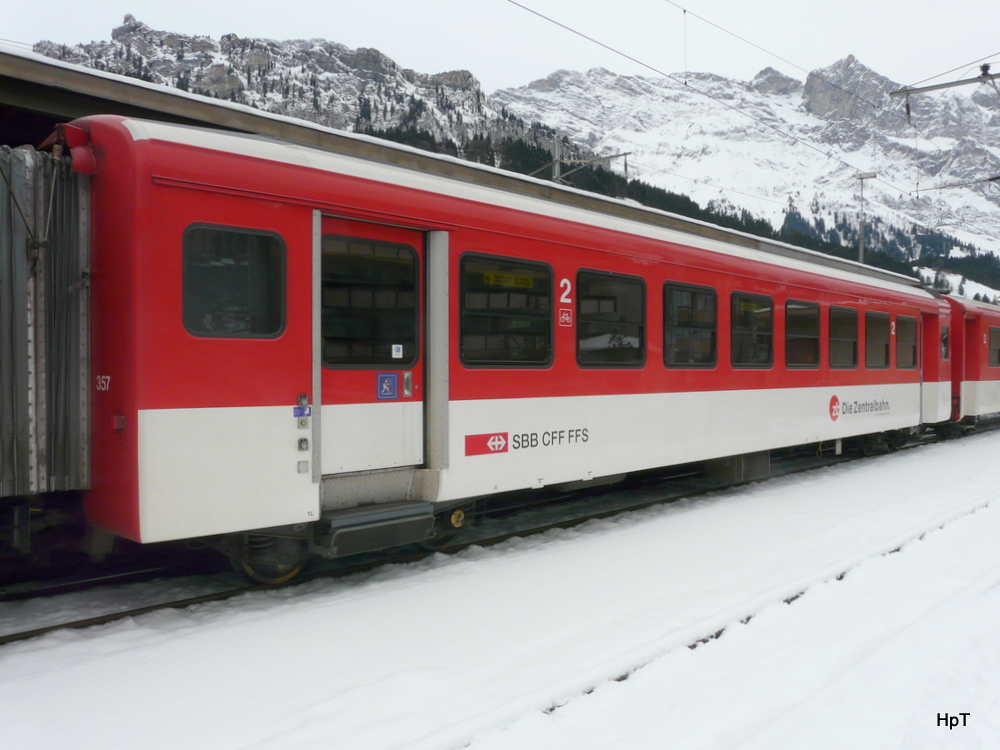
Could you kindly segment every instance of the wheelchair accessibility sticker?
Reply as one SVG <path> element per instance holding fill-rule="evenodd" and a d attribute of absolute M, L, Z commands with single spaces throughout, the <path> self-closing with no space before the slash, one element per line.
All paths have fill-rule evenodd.
<path fill-rule="evenodd" d="M 378 400 L 393 400 L 398 399 L 398 373 L 377 373 L 377 396 Z"/>

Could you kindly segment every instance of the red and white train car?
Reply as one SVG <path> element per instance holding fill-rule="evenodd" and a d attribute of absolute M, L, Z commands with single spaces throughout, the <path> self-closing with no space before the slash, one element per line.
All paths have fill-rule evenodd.
<path fill-rule="evenodd" d="M 253 137 L 108 116 L 84 118 L 62 129 L 76 169 L 92 175 L 91 347 L 93 383 L 91 440 L 92 484 L 84 503 L 91 524 L 141 542 L 233 535 L 252 573 L 255 561 L 290 563 L 309 551 L 337 555 L 428 538 L 436 516 L 496 493 L 597 480 L 634 471 L 864 435 L 882 435 L 950 419 L 954 359 L 941 354 L 955 301 L 947 302 L 908 278 L 561 188 L 443 161 L 436 171 Z M 1000 402 L 993 380 L 961 394 L 969 410 Z M 965 305 L 969 321 L 987 321 L 986 310 Z M 984 323 L 965 324 L 977 341 Z"/>
<path fill-rule="evenodd" d="M 956 422 L 974 423 L 1000 415 L 1000 310 L 995 306 L 948 296 L 947 300 L 952 310 L 951 333 L 950 337 L 954 360 L 952 393 L 953 403 L 952 419 Z"/>

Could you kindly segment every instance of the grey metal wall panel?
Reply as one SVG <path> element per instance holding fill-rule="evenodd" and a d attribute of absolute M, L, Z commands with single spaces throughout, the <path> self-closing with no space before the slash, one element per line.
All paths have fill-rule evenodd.
<path fill-rule="evenodd" d="M 28 410 L 27 339 L 28 333 L 27 310 L 27 255 L 28 237 L 24 207 L 32 207 L 27 190 L 27 166 L 23 154 L 4 148 L 0 150 L 0 166 L 3 190 L 0 194 L 0 472 L 2 495 L 6 496 L 25 492 L 30 484 L 28 473 Z"/>
<path fill-rule="evenodd" d="M 449 414 L 450 392 L 449 333 L 450 329 L 449 312 L 449 236 L 447 232 L 429 232 L 426 245 L 427 262 L 426 359 L 426 392 L 425 397 L 426 429 L 426 466 L 432 470 L 448 469 L 449 463 Z"/>
<path fill-rule="evenodd" d="M 38 195 L 47 223 L 42 251 L 45 274 L 38 282 L 42 285 L 45 304 L 45 356 L 44 360 L 46 428 L 44 442 L 49 490 L 79 489 L 85 485 L 81 462 L 81 442 L 84 438 L 80 425 L 85 412 L 82 396 L 87 392 L 85 347 L 80 322 L 82 312 L 87 304 L 89 288 L 81 266 L 81 254 L 86 248 L 86 237 L 80 235 L 83 189 L 86 179 L 70 171 L 68 163 L 46 159 L 39 167 L 43 177 L 39 180 Z"/>
<path fill-rule="evenodd" d="M 89 381 L 87 326 L 89 299 L 87 281 L 89 212 L 87 179 L 72 172 L 67 160 L 55 161 L 51 156 L 24 149 L 1 148 L 0 153 L 0 403 L 0 498 L 59 490 L 85 489 L 89 481 L 88 409 Z"/>

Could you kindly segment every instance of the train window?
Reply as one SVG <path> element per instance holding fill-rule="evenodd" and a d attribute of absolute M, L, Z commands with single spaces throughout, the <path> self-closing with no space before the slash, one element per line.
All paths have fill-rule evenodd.
<path fill-rule="evenodd" d="M 414 364 L 418 357 L 418 264 L 416 251 L 408 245 L 335 235 L 323 235 L 322 240 L 322 293 L 321 303 L 322 359 L 325 366 L 332 368 L 406 366 Z"/>
<path fill-rule="evenodd" d="M 896 319 L 896 367 L 902 369 L 915 369 L 917 365 L 917 323 L 916 318 L 908 316 L 898 315 Z"/>
<path fill-rule="evenodd" d="M 583 366 L 622 367 L 641 366 L 645 361 L 645 287 L 641 278 L 589 271 L 580 271 L 577 275 L 577 362 Z"/>
<path fill-rule="evenodd" d="M 285 247 L 278 235 L 232 228 L 195 225 L 188 228 L 183 236 L 182 305 L 183 324 L 190 333 L 199 336 L 230 338 L 273 337 L 281 334 L 284 324 L 284 277 Z"/>
<path fill-rule="evenodd" d="M 546 366 L 552 361 L 552 274 L 548 266 L 512 259 L 466 255 L 461 260 L 461 296 L 460 351 L 462 362 L 471 365 Z"/>
<path fill-rule="evenodd" d="M 787 300 L 786 305 L 786 366 L 793 368 L 818 368 L 820 355 L 820 318 L 819 305 L 815 303 Z"/>
<path fill-rule="evenodd" d="M 664 288 L 664 364 L 668 367 L 714 367 L 717 360 L 716 347 L 717 311 L 715 290 L 707 287 L 667 284 Z"/>
<path fill-rule="evenodd" d="M 866 341 L 866 367 L 872 369 L 889 368 L 890 324 L 889 314 L 885 313 L 868 311 L 866 315 L 865 337 Z"/>
<path fill-rule="evenodd" d="M 990 344 L 989 359 L 990 367 L 1000 367 L 1000 328 L 995 327 L 991 327 L 990 331 L 989 346 Z"/>
<path fill-rule="evenodd" d="M 940 342 L 941 359 L 944 361 L 949 359 L 949 352 L 950 348 L 949 341 L 949 326 L 942 326 L 941 331 L 941 344 Z"/>
<path fill-rule="evenodd" d="M 858 314 L 856 309 L 843 307 L 831 306 L 829 312 L 829 360 L 831 368 L 856 368 L 858 363 Z"/>
<path fill-rule="evenodd" d="M 770 297 L 737 293 L 733 293 L 731 300 L 732 305 L 731 338 L 731 362 L 734 367 L 770 367 L 773 362 L 773 301 Z"/>

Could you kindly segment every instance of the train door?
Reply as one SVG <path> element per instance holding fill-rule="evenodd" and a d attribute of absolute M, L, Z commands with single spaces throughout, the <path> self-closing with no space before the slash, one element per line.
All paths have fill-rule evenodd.
<path fill-rule="evenodd" d="M 920 317 L 921 344 L 920 349 L 921 399 L 921 423 L 928 424 L 945 421 L 949 418 L 951 409 L 950 355 L 947 349 L 949 345 L 943 326 L 947 326 L 948 318 L 937 312 L 929 313 L 923 312 Z"/>
<path fill-rule="evenodd" d="M 980 346 L 979 317 L 971 314 L 971 309 L 966 315 L 964 322 L 964 345 L 962 374 L 959 382 L 960 402 L 960 417 L 971 417 L 977 414 L 978 407 L 975 383 L 980 377 L 979 358 Z"/>
<path fill-rule="evenodd" d="M 323 216 L 319 240 L 320 292 L 320 329 L 318 338 L 322 406 L 320 446 L 320 473 L 327 475 L 420 465 L 424 463 L 423 282 L 424 235 L 418 231 Z"/>
<path fill-rule="evenodd" d="M 949 305 L 950 314 L 945 324 L 948 328 L 948 337 L 947 344 L 950 368 L 949 373 L 951 381 L 951 419 L 956 422 L 963 417 L 962 384 L 965 378 L 965 339 L 966 335 L 965 310 L 964 305 L 954 298 L 946 295 L 945 300 Z"/>

